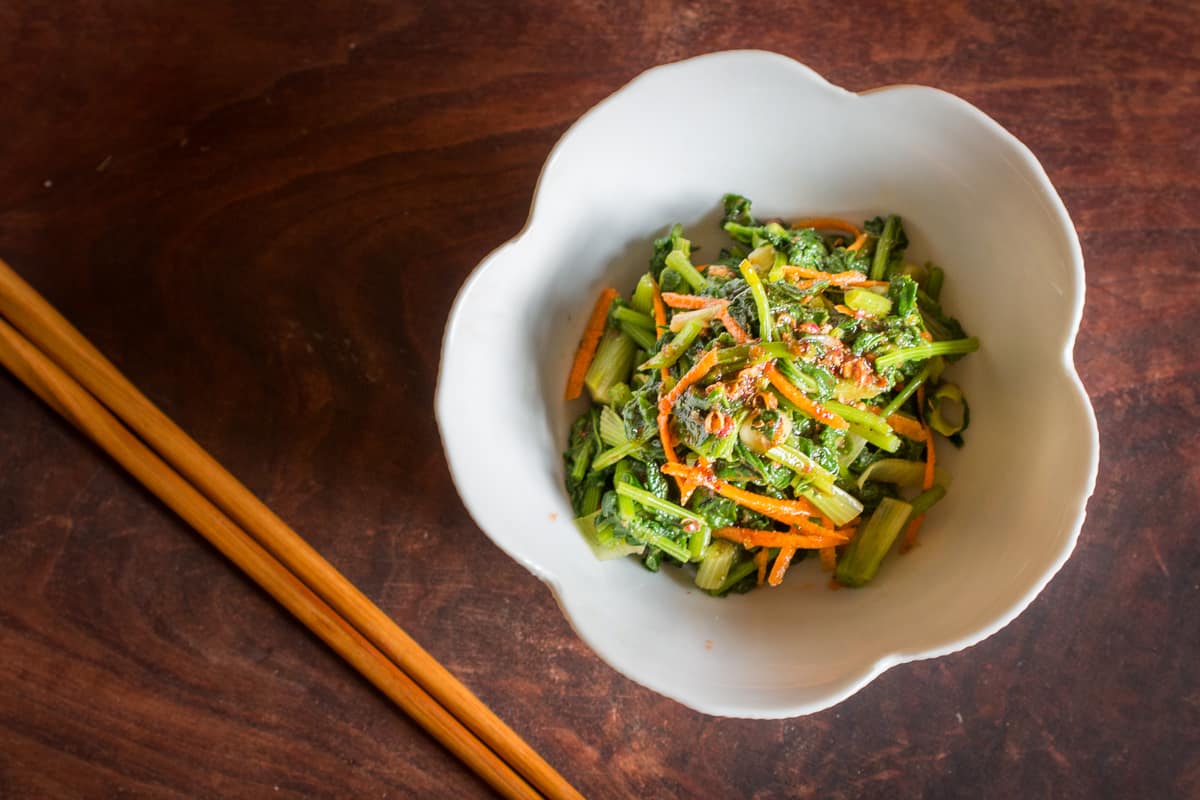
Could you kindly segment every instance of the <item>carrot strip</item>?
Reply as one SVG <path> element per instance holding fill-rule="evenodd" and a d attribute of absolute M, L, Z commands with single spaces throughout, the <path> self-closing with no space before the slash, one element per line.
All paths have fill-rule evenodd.
<path fill-rule="evenodd" d="M 924 420 L 924 407 L 925 387 L 923 383 L 917 390 L 918 404 L 926 447 L 926 461 L 923 479 L 923 489 L 927 491 L 933 487 L 936 462 L 936 456 L 932 431 Z M 925 515 L 921 513 L 908 524 L 901 545 L 901 552 L 908 552 L 916 543 L 918 534 L 924 519 Z"/>
<path fill-rule="evenodd" d="M 753 560 L 757 567 L 757 585 L 761 586 L 764 582 L 766 576 L 768 560 L 768 553 L 766 549 L 762 549 L 756 553 Z"/>
<path fill-rule="evenodd" d="M 654 316 L 656 328 L 656 339 L 662 337 L 667 330 L 669 329 L 662 297 L 657 282 L 653 283 L 652 297 Z M 664 386 L 669 382 L 670 374 L 668 367 L 662 367 L 660 371 L 661 379 Z M 664 438 L 664 448 L 667 442 Z"/>
<path fill-rule="evenodd" d="M 924 514 L 920 514 L 911 521 L 907 527 L 902 541 L 899 548 L 901 553 L 907 553 L 916 543 L 918 534 L 925 516 Z"/>
<path fill-rule="evenodd" d="M 842 535 L 831 529 L 811 522 L 810 517 L 819 517 L 820 513 L 805 500 L 781 500 L 743 490 L 717 477 L 708 471 L 678 463 L 669 463 L 662 466 L 661 471 L 670 476 L 683 478 L 704 486 L 741 505 L 815 536 L 832 537 L 831 541 L 841 541 Z"/>
<path fill-rule="evenodd" d="M 677 455 L 674 450 L 668 425 L 669 421 L 669 415 L 659 413 L 657 418 L 658 430 L 666 458 L 669 463 L 680 463 Z"/>
<path fill-rule="evenodd" d="M 820 559 L 823 571 L 832 572 L 836 570 L 836 548 L 832 546 L 824 547 L 819 550 Z"/>
<path fill-rule="evenodd" d="M 706 308 L 716 305 L 727 305 L 729 301 L 722 298 L 701 297 L 694 295 L 679 294 L 671 292 L 664 292 L 661 296 L 664 303 L 671 308 L 692 310 Z"/>
<path fill-rule="evenodd" d="M 831 530 L 811 522 L 808 517 L 815 514 L 806 501 L 790 500 L 780 500 L 762 495 L 757 495 L 720 480 L 715 490 L 720 494 L 743 506 L 812 534 L 825 537 L 835 533 Z"/>
<path fill-rule="evenodd" d="M 796 552 L 795 548 L 784 548 L 780 552 L 771 571 L 768 581 L 768 585 L 775 586 L 780 585 L 787 570 Z"/>
<path fill-rule="evenodd" d="M 861 235 L 860 229 L 850 222 L 836 218 L 816 217 L 818 218 L 805 218 L 797 220 L 792 225 L 793 229 L 806 228 L 811 228 L 823 230 L 840 230 L 857 236 Z"/>
<path fill-rule="evenodd" d="M 833 307 L 840 313 L 856 319 L 878 319 L 875 315 L 863 310 L 851 308 L 842 304 L 837 304 Z"/>
<path fill-rule="evenodd" d="M 657 417 L 657 425 L 665 456 L 669 463 L 680 463 L 673 448 L 669 428 L 669 413 L 663 413 L 661 409 Z M 668 328 L 662 295 L 656 282 L 653 287 L 652 297 L 655 321 L 657 333 L 660 337 Z M 665 388 L 670 376 L 669 369 L 663 366 L 661 373 L 663 388 Z M 684 484 L 680 483 L 681 491 Z"/>
<path fill-rule="evenodd" d="M 716 364 L 716 350 L 709 350 L 684 374 L 670 391 L 659 400 L 659 415 L 669 414 L 675 403 L 688 388 L 703 378 Z"/>
<path fill-rule="evenodd" d="M 859 234 L 855 240 L 851 245 L 847 246 L 846 250 L 852 252 L 856 252 L 861 249 L 868 239 L 868 234 L 865 232 Z"/>
<path fill-rule="evenodd" d="M 814 536 L 793 533 L 737 527 L 725 527 L 712 531 L 713 536 L 736 542 L 748 549 L 756 547 L 766 547 L 800 549 L 818 549 L 824 547 L 831 547 L 844 543 L 842 536 Z"/>
<path fill-rule="evenodd" d="M 615 289 L 606 288 L 601 293 L 594 307 L 581 340 L 568 380 L 564 399 L 571 400 L 581 396 L 586 374 L 594 357 L 605 328 L 608 312 L 613 300 L 620 295 Z"/>
<path fill-rule="evenodd" d="M 814 281 L 827 281 L 838 287 L 885 287 L 890 284 L 886 281 L 871 281 L 863 273 L 856 270 L 847 270 L 843 272 L 824 272 L 812 269 L 807 266 L 784 266 L 784 275 L 805 278 L 810 278 Z"/>
<path fill-rule="evenodd" d="M 657 283 L 653 284 L 652 298 L 655 322 L 659 337 L 668 327 L 662 294 L 659 290 Z"/>
<path fill-rule="evenodd" d="M 934 481 L 936 461 L 933 434 L 928 424 L 924 422 L 924 383 L 918 389 L 918 403 L 922 419 L 924 430 L 927 453 L 923 484 L 923 490 L 927 491 L 932 488 Z"/>
<path fill-rule="evenodd" d="M 926 437 L 924 426 L 919 421 L 905 415 L 898 413 L 893 413 L 886 420 L 887 424 L 897 433 L 905 437 L 914 441 L 924 441 Z"/>
<path fill-rule="evenodd" d="M 680 463 L 671 443 L 669 421 L 674 404 L 690 386 L 701 379 L 716 363 L 716 350 L 710 350 L 682 377 L 670 391 L 660 397 L 658 406 L 657 425 L 668 465 Z M 699 484 L 689 480 L 677 480 L 683 502 L 685 504 Z M 664 375 L 664 387 L 666 376 Z"/>
<path fill-rule="evenodd" d="M 864 273 L 852 270 L 839 273 L 831 273 L 812 268 L 792 265 L 785 265 L 781 270 L 788 275 L 817 280 L 824 280 L 832 282 L 836 278 L 842 282 L 856 282 L 868 279 Z"/>
<path fill-rule="evenodd" d="M 750 338 L 746 331 L 740 325 L 729 312 L 727 306 L 716 316 L 718 318 L 733 337 L 736 343 L 741 344 L 747 342 Z"/>
<path fill-rule="evenodd" d="M 657 424 L 668 464 L 680 464 L 670 440 L 669 421 L 674 404 L 690 386 L 702 378 L 716 364 L 716 351 L 709 351 L 685 374 L 667 394 L 661 396 L 658 404 Z M 681 501 L 685 504 L 699 484 L 692 480 L 676 476 L 681 496 Z"/>
<path fill-rule="evenodd" d="M 766 370 L 765 375 L 773 386 L 791 402 L 810 416 L 830 427 L 842 430 L 849 429 L 849 422 L 823 406 L 811 400 L 793 384 L 784 377 L 773 364 Z"/>

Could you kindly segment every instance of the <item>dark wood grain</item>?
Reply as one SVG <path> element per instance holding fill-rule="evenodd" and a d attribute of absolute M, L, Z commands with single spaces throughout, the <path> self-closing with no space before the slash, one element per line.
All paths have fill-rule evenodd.
<path fill-rule="evenodd" d="M 730 6 L 644 2 L 494 4 L 34 1 L 0 6 L 0 252 L 150 395 L 591 797 L 1200 797 L 1200 334 L 1195 276 L 1200 268 L 1200 31 L 1195 3 L 927 3 Z M 450 484 L 430 411 L 442 324 L 458 286 L 482 255 L 521 228 L 542 160 L 571 120 L 646 67 L 708 50 L 750 46 L 784 51 L 852 90 L 897 82 L 931 83 L 967 98 L 1014 132 L 1041 158 L 1079 227 L 1087 265 L 1088 299 L 1075 357 L 1100 419 L 1102 470 L 1076 554 L 1021 618 L 977 647 L 939 660 L 897 667 L 833 710 L 784 722 L 717 720 L 691 712 L 616 675 L 575 638 L 545 587 L 490 544 L 465 513 Z M 474 797 L 488 790 L 175 519 L 7 376 L 0 378 L 0 795 L 10 797 Z"/>

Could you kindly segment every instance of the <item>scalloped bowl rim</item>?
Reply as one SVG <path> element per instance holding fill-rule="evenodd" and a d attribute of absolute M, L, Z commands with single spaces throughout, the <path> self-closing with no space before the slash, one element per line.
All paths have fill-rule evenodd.
<path fill-rule="evenodd" d="M 1075 228 L 1060 197 L 1042 166 L 1028 147 L 997 122 L 964 99 L 938 88 L 914 84 L 892 84 L 855 93 L 831 83 L 811 68 L 787 56 L 762 50 L 733 50 L 715 52 L 656 66 L 644 71 L 584 113 L 563 133 L 548 155 L 535 186 L 529 214 L 521 231 L 487 255 L 463 282 L 446 322 L 435 399 L 436 418 L 451 476 L 470 516 L 498 547 L 548 585 L 567 620 L 578 635 L 602 660 L 629 678 L 702 713 L 719 716 L 771 719 L 799 716 L 826 709 L 848 698 L 893 665 L 951 654 L 981 642 L 1011 623 L 1038 595 L 1071 556 L 1086 517 L 1086 503 L 1094 491 L 1099 461 L 1099 436 L 1093 409 L 1073 361 L 1074 345 L 1082 317 L 1085 289 L 1082 251 Z M 730 58 L 758 60 L 791 69 L 798 80 L 810 82 L 818 89 L 860 99 L 904 90 L 932 94 L 991 130 L 1017 157 L 1055 217 L 1055 222 L 1066 240 L 1074 286 L 1066 332 L 1059 353 L 1064 374 L 1074 392 L 1090 438 L 1083 462 L 1083 480 L 1079 494 L 1070 505 L 1079 507 L 1073 519 L 1063 522 L 1068 532 L 1055 556 L 1023 593 L 986 624 L 959 638 L 908 649 L 897 649 L 883 653 L 857 672 L 844 675 L 820 697 L 786 703 L 767 709 L 740 702 L 704 699 L 676 691 L 668 682 L 645 680 L 627 654 L 611 652 L 571 613 L 569 595 L 559 578 L 535 557 L 489 531 L 488 511 L 473 500 L 471 485 L 465 485 L 460 458 L 449 440 L 454 400 L 446 395 L 444 382 L 446 367 L 455 343 L 454 334 L 469 297 L 487 271 L 510 249 L 518 246 L 537 229 L 545 180 L 554 172 L 570 140 L 594 118 L 651 79 L 665 72 L 685 70 L 701 62 Z"/>

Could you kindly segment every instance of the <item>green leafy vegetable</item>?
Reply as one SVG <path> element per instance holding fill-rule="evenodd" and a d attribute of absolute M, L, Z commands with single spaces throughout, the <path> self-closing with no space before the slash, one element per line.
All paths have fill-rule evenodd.
<path fill-rule="evenodd" d="M 563 458 L 564 479 L 579 529 L 599 559 L 633 554 L 650 571 L 673 567 L 695 570 L 695 584 L 715 597 L 755 587 L 768 572 L 772 583 L 810 549 L 823 549 L 822 562 L 833 556 L 839 583 L 858 587 L 872 580 L 899 533 L 909 526 L 906 543 L 916 534 L 920 517 L 944 496 L 951 480 L 941 465 L 932 465 L 931 429 L 959 445 L 970 414 L 960 386 L 942 379 L 947 364 L 980 347 L 939 304 L 946 273 L 939 266 L 910 262 L 903 221 L 893 214 L 856 224 L 817 217 L 792 224 L 756 218 L 746 196 L 723 196 L 721 226 L 734 242 L 698 269 L 682 225 L 674 225 L 652 244 L 649 271 L 640 277 L 628 298 L 612 299 L 603 329 L 591 327 L 599 343 L 583 378 L 593 404 L 572 424 Z M 662 293 L 666 325 L 656 324 L 656 291 Z"/>

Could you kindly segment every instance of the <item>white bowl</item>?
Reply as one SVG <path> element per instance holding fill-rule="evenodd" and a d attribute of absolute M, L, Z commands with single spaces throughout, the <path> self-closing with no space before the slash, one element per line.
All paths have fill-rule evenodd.
<path fill-rule="evenodd" d="M 1077 539 L 1097 471 L 1098 439 L 1093 413 L 1071 358 L 1085 296 L 1080 245 L 1065 208 L 1033 154 L 994 121 L 958 97 L 924 86 L 895 86 L 854 95 L 789 58 L 766 52 L 734 50 L 651 69 L 585 114 L 558 142 L 543 169 L 525 230 L 484 259 L 461 290 L 446 327 L 436 401 L 437 416 L 451 472 L 468 511 L 497 545 L 550 585 L 570 623 L 599 656 L 627 677 L 706 714 L 774 719 L 810 713 L 840 702 L 893 664 L 946 654 L 983 640 L 1020 614 L 1067 559 Z M 982 343 L 982 349 L 952 368 L 973 406 L 965 449 L 938 451 L 955 480 L 947 498 L 928 515 L 919 548 L 902 557 L 892 554 L 869 587 L 831 591 L 814 558 L 795 566 L 782 587 L 717 599 L 697 590 L 680 570 L 651 574 L 634 561 L 597 562 L 573 524 L 560 459 L 569 425 L 583 407 L 561 401 L 567 373 L 593 300 L 604 285 L 627 293 L 647 266 L 653 238 L 675 221 L 712 253 L 721 245 L 717 208 L 724 192 L 745 194 L 761 217 L 830 214 L 858 220 L 894 211 L 903 217 L 913 260 L 932 259 L 946 268 L 944 303 Z"/>

